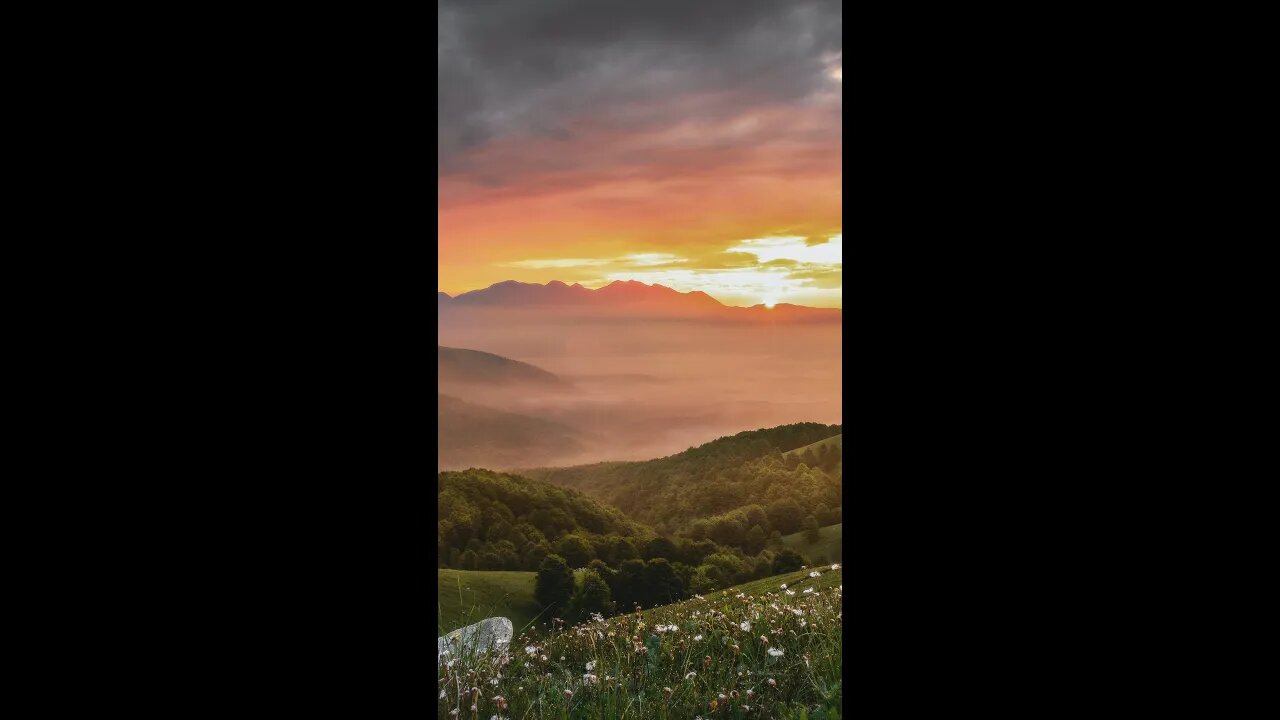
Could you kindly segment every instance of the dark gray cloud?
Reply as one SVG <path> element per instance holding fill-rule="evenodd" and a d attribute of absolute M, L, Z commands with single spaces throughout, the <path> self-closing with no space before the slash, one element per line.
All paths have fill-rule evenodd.
<path fill-rule="evenodd" d="M 691 118 L 707 120 L 729 117 L 755 105 L 787 102 L 809 96 L 828 82 L 823 65 L 842 49 L 841 4 L 836 0 L 444 0 L 438 5 L 438 147 L 441 172 L 465 168 L 466 152 L 494 139 L 514 135 L 570 140 L 575 136 L 574 120 L 588 115 L 619 129 L 640 129 Z"/>

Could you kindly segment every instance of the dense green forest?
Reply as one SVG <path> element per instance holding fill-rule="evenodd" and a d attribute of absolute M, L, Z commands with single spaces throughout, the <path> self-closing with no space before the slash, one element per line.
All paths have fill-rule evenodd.
<path fill-rule="evenodd" d="M 537 571 L 540 606 L 572 620 L 663 604 L 798 568 L 813 559 L 790 548 L 783 537 L 801 532 L 817 541 L 820 528 L 842 522 L 842 426 L 807 423 L 742 433 L 654 461 L 605 463 L 568 468 L 532 470 L 514 474 L 478 469 L 439 473 L 439 566 L 452 569 Z M 586 569 L 578 586 L 572 582 L 573 569 Z"/>
<path fill-rule="evenodd" d="M 640 462 L 614 462 L 563 468 L 544 468 L 519 471 L 523 475 L 576 489 L 624 512 L 627 516 L 651 527 L 659 534 L 711 540 L 752 552 L 775 532 L 785 535 L 802 530 L 811 515 L 820 527 L 839 522 L 842 499 L 842 446 L 840 442 L 819 442 L 841 435 L 842 426 L 803 423 L 740 433 L 665 458 Z"/>

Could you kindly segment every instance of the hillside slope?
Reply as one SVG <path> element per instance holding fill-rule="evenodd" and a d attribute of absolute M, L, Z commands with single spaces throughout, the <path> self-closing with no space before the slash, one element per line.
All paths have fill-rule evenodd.
<path fill-rule="evenodd" d="M 490 353 L 473 350 L 438 346 L 438 385 L 442 389 L 451 384 L 483 384 L 488 386 L 503 385 L 531 385 L 545 387 L 561 387 L 567 384 L 561 378 L 533 365 Z"/>
<path fill-rule="evenodd" d="M 548 552 L 556 551 L 570 558 L 556 543 L 570 534 L 590 544 L 613 538 L 649 538 L 653 533 L 614 508 L 607 507 L 576 491 L 540 481 L 486 470 L 472 469 L 458 472 L 438 473 L 438 547 L 441 564 L 451 568 L 501 570 L 535 570 Z M 590 549 L 583 553 L 591 557 L 594 550 Z M 574 566 L 584 566 L 587 560 L 582 560 Z"/>
<path fill-rule="evenodd" d="M 523 475 L 576 489 L 622 510 L 625 514 L 664 533 L 687 531 L 693 523 L 755 504 L 767 505 L 793 499 L 804 512 L 792 522 L 790 517 L 778 529 L 785 534 L 795 531 L 807 512 L 819 512 L 819 506 L 838 507 L 841 501 L 841 475 L 825 473 L 816 466 L 801 469 L 795 459 L 784 458 L 783 453 L 841 434 L 841 426 L 803 423 L 735 434 L 665 458 L 639 462 L 617 462 L 562 468 L 536 468 L 516 471 Z M 729 544 L 728 537 L 716 541 Z"/>
<path fill-rule="evenodd" d="M 438 470 L 484 467 L 501 469 L 534 463 L 554 462 L 572 457 L 584 448 L 583 440 L 577 431 L 560 423 L 470 403 L 449 395 L 438 394 Z"/>

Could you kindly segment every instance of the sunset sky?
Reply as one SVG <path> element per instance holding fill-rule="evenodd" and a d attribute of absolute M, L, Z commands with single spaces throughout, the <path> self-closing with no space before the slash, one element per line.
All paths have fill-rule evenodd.
<path fill-rule="evenodd" d="M 439 290 L 454 295 L 505 280 L 545 283 L 551 279 L 597 287 L 619 279 L 662 284 L 682 291 L 701 290 L 729 305 L 785 302 L 822 307 L 841 307 L 842 243 L 841 188 L 842 39 L 840 3 L 779 0 L 538 0 L 442 0 L 438 7 L 438 228 Z"/>

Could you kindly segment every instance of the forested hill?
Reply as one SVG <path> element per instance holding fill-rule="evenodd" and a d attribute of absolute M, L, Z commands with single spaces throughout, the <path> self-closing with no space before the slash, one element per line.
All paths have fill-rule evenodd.
<path fill-rule="evenodd" d="M 544 468 L 518 471 L 522 475 L 576 489 L 622 510 L 629 517 L 649 525 L 661 533 L 709 537 L 723 544 L 740 545 L 757 524 L 767 534 L 777 531 L 784 535 L 799 530 L 810 514 L 820 523 L 836 522 L 842 502 L 841 444 L 823 443 L 817 450 L 783 456 L 787 453 L 842 434 L 842 426 L 802 423 L 739 433 L 668 457 L 642 462 L 617 462 L 561 468 Z"/>
<path fill-rule="evenodd" d="M 444 566 L 467 569 L 531 570 L 536 568 L 554 544 L 570 535 L 577 536 L 588 544 L 583 565 L 595 554 L 589 546 L 623 538 L 647 539 L 654 533 L 629 519 L 616 509 L 607 507 L 577 491 L 537 480 L 480 469 L 438 473 L 438 526 L 440 559 Z"/>

